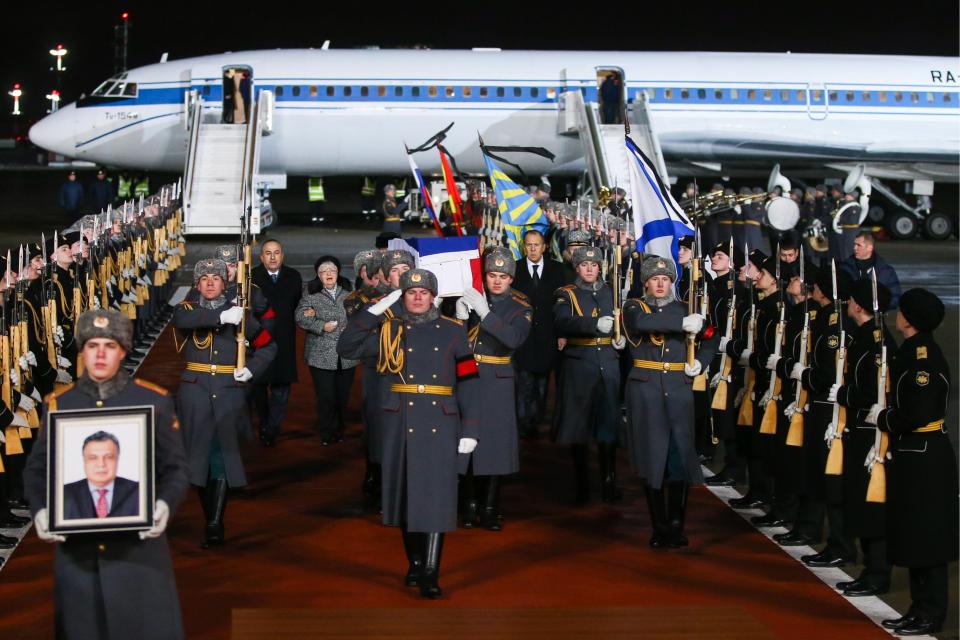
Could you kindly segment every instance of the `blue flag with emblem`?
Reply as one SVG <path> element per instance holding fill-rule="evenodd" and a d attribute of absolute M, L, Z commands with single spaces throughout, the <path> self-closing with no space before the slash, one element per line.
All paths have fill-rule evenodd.
<path fill-rule="evenodd" d="M 490 157 L 484 155 L 491 184 L 494 190 L 503 227 L 507 237 L 508 245 L 517 260 L 522 256 L 523 235 L 527 230 L 536 229 L 545 235 L 549 223 L 536 201 L 526 190 L 510 179 Z"/>
<path fill-rule="evenodd" d="M 636 233 L 636 242 L 637 250 L 647 254 L 671 258 L 678 269 L 679 278 L 678 242 L 683 236 L 694 235 L 694 230 L 689 220 L 657 173 L 652 162 L 637 146 L 630 137 L 626 135 L 625 140 L 628 157 L 633 216 Z"/>

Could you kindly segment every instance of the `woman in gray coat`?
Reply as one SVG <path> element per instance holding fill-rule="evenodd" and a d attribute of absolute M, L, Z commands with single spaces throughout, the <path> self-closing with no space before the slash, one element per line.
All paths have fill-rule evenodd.
<path fill-rule="evenodd" d="M 318 423 L 322 445 L 342 442 L 344 429 L 344 415 L 354 377 L 357 361 L 339 357 L 336 350 L 337 342 L 347 323 L 343 301 L 350 294 L 337 283 L 341 266 L 334 256 L 323 256 L 317 260 L 317 280 L 308 283 L 296 310 L 295 317 L 297 324 L 306 331 L 304 358 L 310 368 L 316 399 Z"/>

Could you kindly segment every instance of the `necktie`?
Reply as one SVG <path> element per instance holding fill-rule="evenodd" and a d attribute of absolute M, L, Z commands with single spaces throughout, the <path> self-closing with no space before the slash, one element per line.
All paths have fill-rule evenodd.
<path fill-rule="evenodd" d="M 106 497 L 107 489 L 96 489 L 99 494 L 96 506 L 96 510 L 97 518 L 105 518 L 108 514 L 108 508 L 107 501 Z"/>
<path fill-rule="evenodd" d="M 540 282 L 540 276 L 538 272 L 539 266 L 538 264 L 533 264 L 532 267 L 533 270 L 532 281 L 534 287 L 538 289 Z"/>
<path fill-rule="evenodd" d="M 270 274 L 273 283 L 276 283 L 278 278 L 278 273 L 277 273 Z"/>

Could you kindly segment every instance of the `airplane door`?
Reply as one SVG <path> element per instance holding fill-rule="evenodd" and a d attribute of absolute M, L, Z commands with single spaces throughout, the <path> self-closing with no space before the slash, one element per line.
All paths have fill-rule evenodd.
<path fill-rule="evenodd" d="M 600 107 L 601 124 L 622 124 L 626 102 L 626 81 L 625 74 L 622 68 L 611 66 L 606 67 L 596 67 L 597 87 L 595 97 L 592 101 L 590 93 L 584 98 L 589 102 L 597 102 Z"/>
<path fill-rule="evenodd" d="M 823 120 L 827 118 L 829 110 L 829 102 L 828 93 L 823 83 L 808 83 L 806 92 L 808 116 L 813 120 Z"/>
<path fill-rule="evenodd" d="M 251 97 L 253 93 L 253 69 L 246 65 L 235 65 L 223 66 L 222 73 L 223 88 L 222 97 L 222 124 L 245 124 L 250 116 Z"/>

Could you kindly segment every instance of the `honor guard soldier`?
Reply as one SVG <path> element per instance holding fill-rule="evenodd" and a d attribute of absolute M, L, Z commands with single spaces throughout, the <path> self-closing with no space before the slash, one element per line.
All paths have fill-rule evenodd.
<path fill-rule="evenodd" d="M 572 262 L 574 253 L 578 247 L 589 247 L 591 241 L 592 235 L 590 231 L 586 229 L 571 229 L 566 235 L 564 247 L 562 253 L 564 273 L 564 282 L 571 283 L 575 281 L 577 277 L 576 269 Z"/>
<path fill-rule="evenodd" d="M 396 187 L 392 184 L 387 184 L 384 188 L 384 200 L 382 205 L 383 219 L 382 233 L 391 233 L 396 234 L 396 237 L 400 237 L 402 233 L 402 228 L 401 223 L 403 214 L 407 211 L 409 205 L 406 200 L 399 202 L 396 197 Z"/>
<path fill-rule="evenodd" d="M 436 598 L 443 594 L 438 583 L 444 534 L 457 528 L 457 480 L 458 454 L 472 454 L 481 432 L 478 369 L 462 322 L 441 316 L 434 303 L 438 290 L 436 275 L 426 270 L 412 269 L 402 274 L 399 288 L 365 310 L 355 313 L 340 339 L 337 352 L 344 358 L 358 359 L 376 355 L 380 376 L 380 417 L 382 430 L 383 498 L 383 523 L 400 527 L 409 564 L 405 580 L 407 586 L 419 586 L 421 597 Z M 398 316 L 384 320 L 381 316 L 402 297 L 403 308 Z"/>
<path fill-rule="evenodd" d="M 225 295 L 230 300 L 235 300 L 237 296 L 237 273 L 239 260 L 238 256 L 237 245 L 230 244 L 228 245 L 221 245 L 216 248 L 212 257 L 221 260 L 226 264 L 227 274 Z M 249 304 L 251 312 L 261 321 L 269 320 L 275 316 L 271 309 L 268 301 L 259 286 L 250 281 L 248 283 L 250 294 Z M 195 289 L 189 293 L 189 301 L 199 301 L 199 291 Z"/>
<path fill-rule="evenodd" d="M 896 319 L 896 329 L 905 337 L 893 361 L 889 408 L 873 405 L 866 419 L 890 439 L 891 455 L 884 464 L 887 469 L 886 480 L 888 556 L 894 565 L 909 569 L 911 605 L 904 617 L 883 621 L 882 625 L 898 635 L 928 635 L 940 632 L 948 611 L 949 564 L 958 557 L 958 474 L 956 457 L 947 432 L 945 419 L 951 382 L 948 362 L 932 334 L 944 319 L 945 307 L 937 296 L 925 289 L 912 289 L 902 295 Z"/>
<path fill-rule="evenodd" d="M 217 258 L 197 261 L 194 272 L 194 281 L 201 298 L 195 303 L 184 300 L 174 310 L 173 323 L 181 337 L 176 349 L 184 355 L 186 368 L 181 375 L 178 396 L 178 412 L 183 421 L 183 436 L 189 463 L 189 480 L 198 490 L 206 519 L 203 548 L 224 543 L 224 515 L 228 489 L 247 485 L 241 455 L 241 439 L 251 436 L 251 427 L 247 399 L 248 383 L 268 367 L 278 349 L 269 334 L 249 311 L 235 305 L 225 294 L 227 273 L 225 263 Z M 253 350 L 252 358 L 244 362 L 238 361 L 239 346 L 245 339 Z"/>
<path fill-rule="evenodd" d="M 717 340 L 710 329 L 705 332 L 692 364 L 687 363 L 687 334 L 700 334 L 706 320 L 701 314 L 687 314 L 687 307 L 676 299 L 673 284 L 676 278 L 676 268 L 671 260 L 651 255 L 643 260 L 640 277 L 645 291 L 643 298 L 631 298 L 624 303 L 623 322 L 633 365 L 628 378 L 626 393 L 629 422 L 627 446 L 634 471 L 646 481 L 646 494 L 653 532 L 649 545 L 655 548 L 687 546 L 688 542 L 683 533 L 689 484 L 702 484 L 703 478 L 694 442 L 694 416 L 692 380 L 701 373 L 714 357 L 717 347 Z"/>
<path fill-rule="evenodd" d="M 886 537 L 886 503 L 866 501 L 870 475 L 863 462 L 874 443 L 875 426 L 866 421 L 871 406 L 879 401 L 877 385 L 882 344 L 890 345 L 892 351 L 895 343 L 885 326 L 881 329 L 876 326 L 874 308 L 882 312 L 887 309 L 890 301 L 890 292 L 884 285 L 878 284 L 875 307 L 871 280 L 863 279 L 854 283 L 847 309 L 848 315 L 856 326 L 852 331 L 852 338 L 847 354 L 847 371 L 842 385 L 833 384 L 827 399 L 846 408 L 846 424 L 843 432 L 842 483 L 843 524 L 845 534 L 860 541 L 864 568 L 858 580 L 838 582 L 837 587 L 848 597 L 879 595 L 887 592 L 890 584 L 891 566 L 888 560 Z"/>
<path fill-rule="evenodd" d="M 570 445 L 574 463 L 576 485 L 575 504 L 582 505 L 590 500 L 587 457 L 588 445 L 591 440 L 597 443 L 603 501 L 614 502 L 622 498 L 616 480 L 616 451 L 621 414 L 619 398 L 620 377 L 618 349 L 624 349 L 625 341 L 617 345 L 613 344 L 614 317 L 613 292 L 600 278 L 603 251 L 593 247 L 579 246 L 573 251 L 572 262 L 577 274 L 576 282 L 555 291 L 554 314 L 557 335 L 568 340 L 562 352 L 562 370 L 558 384 L 558 398 L 554 424 L 554 440 L 557 444 Z"/>
<path fill-rule="evenodd" d="M 500 476 L 519 472 L 519 450 L 515 403 L 515 375 L 511 355 L 527 338 L 531 330 L 532 310 L 525 295 L 510 289 L 516 272 L 516 262 L 509 249 L 494 246 L 483 258 L 485 295 L 469 285 L 456 305 L 456 317 L 467 322 L 469 339 L 479 371 L 481 397 L 488 399 L 496 398 L 497 402 L 484 402 L 481 406 L 482 439 L 472 454 L 460 458 L 460 473 L 466 474 L 467 508 L 463 518 L 464 526 L 470 528 L 476 523 L 478 508 L 473 485 L 473 475 L 486 478 L 486 486 L 480 488 L 485 500 L 479 511 L 479 526 L 496 531 L 501 529 L 499 507 Z"/>
<path fill-rule="evenodd" d="M 833 216 L 829 230 L 829 245 L 830 257 L 839 264 L 854 255 L 854 243 L 856 236 L 860 229 L 861 207 L 857 200 L 860 192 L 856 188 L 851 192 L 846 192 L 838 203 L 838 207 Z"/>
<path fill-rule="evenodd" d="M 144 380 L 130 377 L 120 366 L 126 354 L 132 347 L 132 323 L 115 310 L 95 310 L 82 313 L 77 322 L 77 340 L 86 369 L 75 384 L 45 397 L 44 412 L 152 406 L 154 417 L 155 508 L 152 517 L 153 526 L 148 531 L 59 535 L 50 532 L 47 501 L 48 463 L 48 432 L 44 425 L 25 472 L 26 486 L 37 534 L 44 541 L 57 543 L 54 562 L 56 629 L 57 638 L 137 638 L 163 640 L 184 638 L 172 561 L 164 532 L 172 512 L 180 502 L 188 484 L 186 460 L 173 401 L 165 389 Z M 110 489 L 104 502 L 112 506 L 114 500 Z"/>

